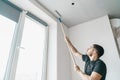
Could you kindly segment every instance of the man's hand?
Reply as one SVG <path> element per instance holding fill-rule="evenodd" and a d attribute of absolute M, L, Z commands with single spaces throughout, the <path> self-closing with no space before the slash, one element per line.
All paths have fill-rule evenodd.
<path fill-rule="evenodd" d="M 78 65 L 75 64 L 74 67 L 75 71 L 79 73 L 81 71 Z"/>

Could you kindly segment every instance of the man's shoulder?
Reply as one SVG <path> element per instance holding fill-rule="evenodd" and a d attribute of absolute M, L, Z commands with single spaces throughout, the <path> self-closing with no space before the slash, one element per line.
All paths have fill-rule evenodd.
<path fill-rule="evenodd" d="M 95 64 L 98 65 L 98 64 L 106 67 L 106 65 L 104 61 L 100 59 L 98 59 Z"/>

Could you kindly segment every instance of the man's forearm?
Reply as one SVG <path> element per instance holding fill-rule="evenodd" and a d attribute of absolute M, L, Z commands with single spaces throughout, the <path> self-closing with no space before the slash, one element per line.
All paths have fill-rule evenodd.
<path fill-rule="evenodd" d="M 66 39 L 66 42 L 71 51 L 74 55 L 80 57 L 78 58 L 82 59 L 82 54 L 74 47 L 69 39 Z"/>
<path fill-rule="evenodd" d="M 81 71 L 78 72 L 82 79 L 83 80 L 91 80 L 91 77 L 88 75 L 87 75 Z"/>
<path fill-rule="evenodd" d="M 73 53 L 77 53 L 78 51 L 72 44 L 70 40 L 67 40 L 67 43 Z"/>

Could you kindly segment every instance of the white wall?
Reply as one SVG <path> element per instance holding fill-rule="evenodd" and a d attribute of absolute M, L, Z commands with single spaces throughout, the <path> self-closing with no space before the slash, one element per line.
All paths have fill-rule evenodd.
<path fill-rule="evenodd" d="M 47 67 L 47 79 L 45 80 L 57 80 L 57 22 L 55 25 L 49 26 L 49 36 L 48 40 L 49 38 L 48 43 L 48 54 Z"/>
<path fill-rule="evenodd" d="M 58 32 L 57 37 L 57 44 L 58 42 L 57 47 L 57 61 L 58 59 L 57 64 L 57 80 L 72 80 L 71 77 L 71 68 L 69 67 L 71 67 L 70 63 L 71 65 L 70 59 L 70 55 L 69 55 L 67 46 L 64 40 L 63 34 L 61 28 L 60 24 L 58 22 L 58 25 L 57 34 Z M 68 35 L 68 29 L 65 25 L 64 28 L 64 29 L 67 35 Z"/>
<path fill-rule="evenodd" d="M 107 75 L 106 80 L 119 80 L 120 78 L 119 73 L 120 75 L 120 63 L 119 54 L 117 50 L 115 42 L 111 28 L 108 16 L 105 16 L 101 17 L 97 19 L 81 24 L 78 25 L 73 27 L 69 28 L 69 35 L 71 40 L 76 47 L 80 52 L 85 53 L 86 49 L 92 44 L 95 43 L 99 44 L 104 47 L 105 51 L 104 55 L 100 58 L 106 63 L 107 67 Z M 71 68 L 72 72 L 72 80 L 80 80 L 80 78 L 76 72 L 72 69 Z M 84 63 L 81 62 L 80 59 L 76 59 L 76 60 L 78 64 L 81 68 L 83 70 Z"/>
<path fill-rule="evenodd" d="M 71 65 L 70 57 L 68 51 L 68 49 L 65 42 L 64 43 L 64 39 L 61 29 L 59 22 L 57 25 L 51 26 L 49 28 L 49 40 L 48 55 L 48 60 L 47 75 L 47 80 L 72 80 L 71 77 L 71 67 L 70 63 Z M 67 35 L 68 33 L 68 29 L 65 25 L 64 28 Z"/>

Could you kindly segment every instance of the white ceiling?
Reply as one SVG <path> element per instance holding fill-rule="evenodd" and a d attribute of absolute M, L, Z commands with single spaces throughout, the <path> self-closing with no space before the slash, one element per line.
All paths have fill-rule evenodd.
<path fill-rule="evenodd" d="M 120 0 L 35 0 L 37 1 L 44 7 L 48 10 L 54 15 L 55 15 L 55 10 L 56 10 L 62 15 L 62 19 L 64 23 L 65 24 L 69 27 L 71 27 L 84 22 L 97 18 L 103 16 L 107 14 L 111 17 L 109 18 L 120 18 Z M 71 4 L 74 3 L 74 5 Z"/>

